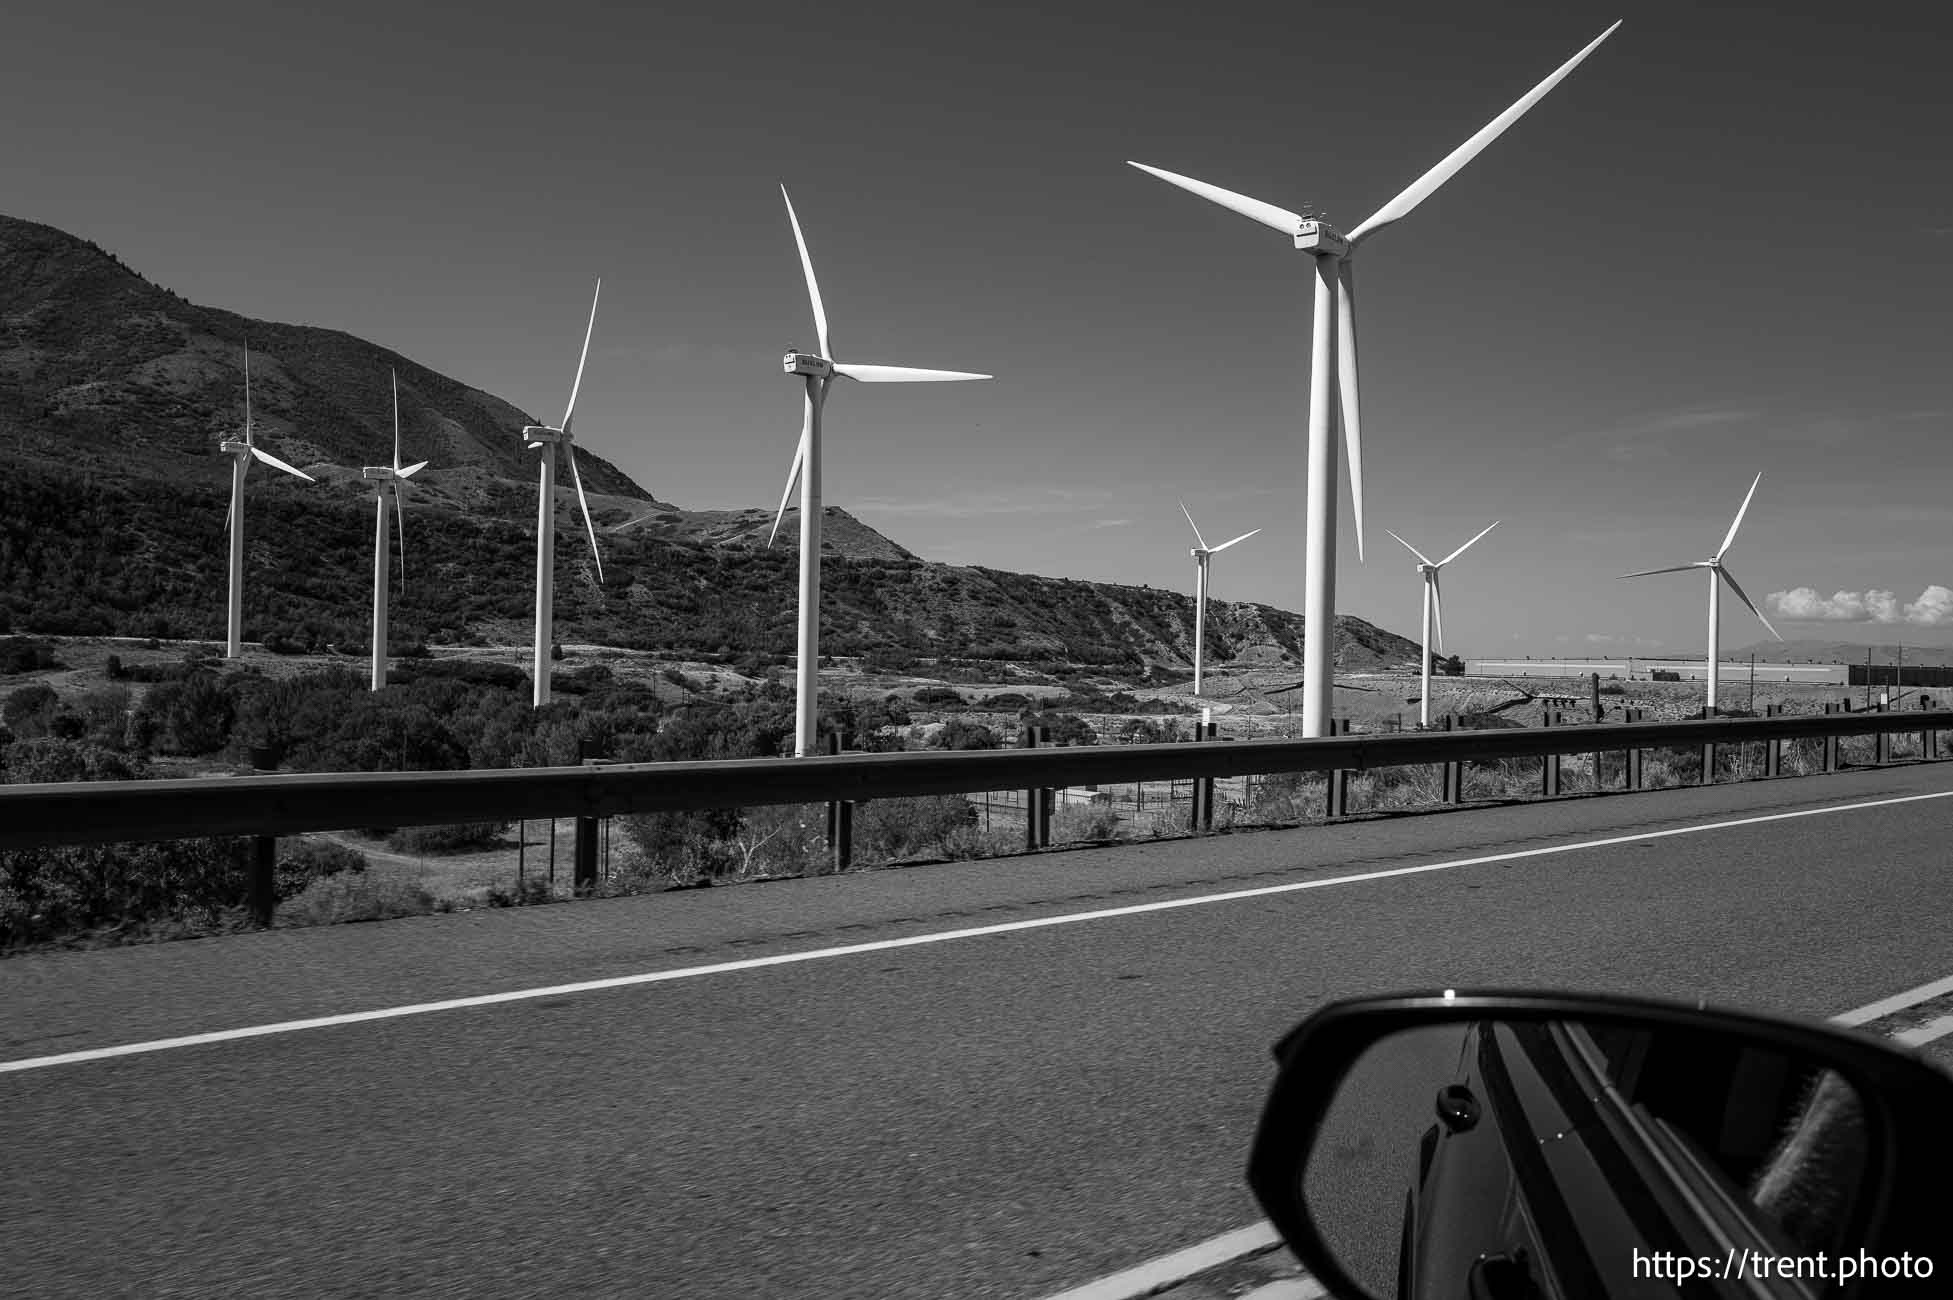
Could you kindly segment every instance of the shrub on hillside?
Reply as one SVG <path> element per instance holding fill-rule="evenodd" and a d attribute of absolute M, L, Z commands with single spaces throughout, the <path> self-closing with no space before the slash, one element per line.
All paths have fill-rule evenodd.
<path fill-rule="evenodd" d="M 334 841 L 318 839 L 287 839 L 277 842 L 275 875 L 276 897 L 281 903 L 301 893 L 316 880 L 347 872 L 358 874 L 366 871 L 368 863 L 364 854 Z"/>
<path fill-rule="evenodd" d="M 121 754 L 103 746 L 84 741 L 47 737 L 31 739 L 17 739 L 0 750 L 0 767 L 8 784 L 25 784 L 136 779 L 140 774 L 139 769 Z"/>
<path fill-rule="evenodd" d="M 964 698 L 959 691 L 946 687 L 931 686 L 918 689 L 913 693 L 912 700 L 913 705 L 925 707 L 959 707 L 965 704 Z"/>
<path fill-rule="evenodd" d="M 980 724 L 971 723 L 961 718 L 952 718 L 931 738 L 930 747 L 938 749 L 955 750 L 994 749 L 999 747 L 999 739 L 991 729 Z"/>
<path fill-rule="evenodd" d="M 61 667 L 50 643 L 34 638 L 12 636 L 0 638 L 0 676 L 52 668 Z"/>
<path fill-rule="evenodd" d="M 958 830 L 976 825 L 976 810 L 966 797 L 957 794 L 878 799 L 856 803 L 852 828 L 855 858 L 870 862 L 886 862 L 923 855 L 945 854 L 944 842 Z"/>
<path fill-rule="evenodd" d="M 431 854 L 452 853 L 495 847 L 512 824 L 509 820 L 477 823 L 443 824 L 398 828 L 387 836 L 388 847 L 401 852 Z"/>
<path fill-rule="evenodd" d="M 11 690 L 0 703 L 0 720 L 16 737 L 33 738 L 47 735 L 60 700 L 53 688 L 43 683 L 36 683 Z"/>
<path fill-rule="evenodd" d="M 138 931 L 167 922 L 190 921 L 208 926 L 220 923 L 224 914 L 248 902 L 251 840 L 240 837 L 0 851 L 0 948 L 66 939 L 106 926 Z"/>

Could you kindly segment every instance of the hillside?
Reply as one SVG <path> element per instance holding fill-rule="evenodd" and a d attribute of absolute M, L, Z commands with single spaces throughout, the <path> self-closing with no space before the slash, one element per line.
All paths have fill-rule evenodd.
<path fill-rule="evenodd" d="M 390 370 L 399 372 L 404 455 L 434 462 L 405 493 L 406 584 L 396 586 L 390 625 L 397 643 L 521 643 L 530 635 L 535 463 L 518 436 L 531 416 L 507 403 L 342 331 L 261 321 L 193 304 L 139 276 L 102 248 L 47 226 L 0 216 L 0 435 L 8 472 L 0 478 L 0 620 L 18 631 L 198 638 L 221 635 L 229 461 L 218 443 L 243 427 L 243 344 L 250 339 L 253 417 L 266 450 L 314 474 L 316 485 L 261 470 L 246 479 L 246 639 L 362 646 L 370 613 L 371 497 L 358 468 L 391 458 Z M 580 445 L 576 451 L 602 544 L 606 580 L 599 586 L 566 474 L 556 496 L 558 639 L 706 656 L 779 655 L 793 651 L 798 515 L 789 509 L 776 544 L 766 547 L 773 509 L 684 510 L 659 499 Z M 1098 665 L 1123 671 L 1191 665 L 1192 601 L 1185 594 L 927 563 L 840 509 L 824 511 L 823 650 L 840 656 L 868 651 Z M 1302 618 L 1267 606 L 1209 602 L 1209 661 L 1275 666 L 1300 660 Z M 1356 670 L 1417 662 L 1416 645 L 1355 618 L 1339 618 L 1338 666 Z"/>
<path fill-rule="evenodd" d="M 1865 643 L 1810 638 L 1783 641 L 1765 640 L 1723 654 L 1729 660 L 1746 659 L 1753 653 L 1758 663 L 1791 663 L 1796 662 L 1864 664 L 1869 650 L 1874 664 L 1902 663 L 1923 666 L 1953 666 L 1953 647 L 1941 645 L 1869 645 Z"/>
<path fill-rule="evenodd" d="M 16 632 L 219 638 L 225 589 L 225 497 L 216 486 L 72 475 L 25 465 L 0 480 L 0 620 Z M 837 655 L 888 652 L 1099 665 L 1121 672 L 1191 664 L 1193 603 L 1186 593 L 930 563 L 908 557 L 862 558 L 834 553 L 823 566 L 823 651 Z M 605 577 L 600 585 L 574 507 L 557 511 L 557 638 L 704 657 L 791 653 L 798 560 L 789 545 L 665 542 L 641 528 L 602 533 Z M 363 646 L 370 612 L 371 506 L 364 496 L 266 474 L 248 489 L 245 638 Z M 462 512 L 415 502 L 405 508 L 408 578 L 396 591 L 390 622 L 397 643 L 521 644 L 531 632 L 534 538 L 520 503 L 504 513 Z M 1275 665 L 1300 661 L 1301 616 L 1260 604 L 1209 601 L 1209 662 Z M 1342 615 L 1336 662 L 1351 671 L 1417 662 L 1414 642 Z M 829 527 L 835 533 L 863 527 L 830 507 Z"/>
<path fill-rule="evenodd" d="M 64 462 L 84 471 L 154 475 L 213 484 L 227 479 L 230 462 L 217 445 L 244 425 L 244 343 L 250 344 L 253 419 L 260 439 L 272 453 L 302 468 L 342 467 L 318 477 L 359 477 L 360 466 L 390 461 L 392 444 L 391 369 L 399 374 L 403 448 L 409 458 L 435 461 L 422 481 L 465 500 L 488 479 L 533 479 L 533 457 L 523 452 L 519 429 L 537 420 L 500 399 L 342 331 L 261 321 L 193 304 L 147 281 L 100 248 L 51 227 L 0 216 L 0 443 L 21 459 Z M 576 447 L 586 486 L 610 496 L 648 500 L 651 495 L 602 458 Z"/>

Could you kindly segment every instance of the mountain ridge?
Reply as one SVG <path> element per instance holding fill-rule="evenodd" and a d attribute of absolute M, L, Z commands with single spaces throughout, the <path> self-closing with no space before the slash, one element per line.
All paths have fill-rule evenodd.
<path fill-rule="evenodd" d="M 343 331 L 262 321 L 193 304 L 145 279 L 98 246 L 52 227 L 0 215 L 0 439 L 12 461 L 0 487 L 0 618 L 17 630 L 83 634 L 215 636 L 221 628 L 229 461 L 218 442 L 243 427 L 243 342 L 251 341 L 252 419 L 268 451 L 315 474 L 316 485 L 261 471 L 246 479 L 246 639 L 363 643 L 370 610 L 371 491 L 357 468 L 392 458 L 389 371 L 400 373 L 403 455 L 433 462 L 404 493 L 408 579 L 396 588 L 389 622 L 400 641 L 477 642 L 486 635 L 526 637 L 533 583 L 534 460 L 521 448 L 520 427 L 537 421 L 511 404 Z M 557 624 L 562 638 L 708 653 L 784 653 L 794 646 L 798 519 L 788 517 L 770 548 L 773 508 L 688 511 L 659 499 L 606 460 L 575 447 L 606 564 L 598 581 L 567 473 L 558 477 Z M 868 649 L 1140 667 L 1191 664 L 1193 598 L 1179 592 L 926 562 L 842 509 L 824 509 L 823 651 L 843 655 Z M 1300 662 L 1301 616 L 1263 604 L 1209 601 L 1208 662 Z M 1418 662 L 1417 645 L 1353 616 L 1338 615 L 1337 666 L 1366 668 Z"/>

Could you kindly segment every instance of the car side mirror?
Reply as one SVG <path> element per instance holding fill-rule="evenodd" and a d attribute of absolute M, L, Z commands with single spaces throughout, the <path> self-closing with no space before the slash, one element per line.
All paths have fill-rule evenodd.
<path fill-rule="evenodd" d="M 1939 1206 L 1953 1144 L 1953 1078 L 1871 1035 L 1800 1022 L 1637 999 L 1506 992 L 1376 997 L 1327 1007 L 1305 1020 L 1275 1048 L 1281 1068 L 1260 1120 L 1248 1169 L 1254 1195 L 1305 1266 L 1332 1294 L 1363 1300 L 1518 1300 L 1639 1295 L 1850 1296 L 1888 1280 L 1931 1278 L 1944 1227 Z"/>

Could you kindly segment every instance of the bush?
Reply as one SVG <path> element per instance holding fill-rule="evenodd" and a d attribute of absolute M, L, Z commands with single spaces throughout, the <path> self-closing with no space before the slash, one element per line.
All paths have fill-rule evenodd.
<path fill-rule="evenodd" d="M 111 680 L 121 680 L 127 675 L 119 654 L 110 653 L 106 657 L 104 665 L 104 675 Z"/>
<path fill-rule="evenodd" d="M 538 905 L 556 901 L 549 882 L 544 876 L 527 875 L 514 887 L 491 886 L 487 891 L 486 900 L 488 906 L 492 908 Z"/>
<path fill-rule="evenodd" d="M 853 847 L 856 858 L 883 862 L 944 852 L 944 842 L 958 829 L 976 825 L 976 808 L 963 795 L 952 794 L 881 799 L 856 803 L 853 820 Z"/>
<path fill-rule="evenodd" d="M 416 883 L 376 873 L 345 871 L 317 878 L 280 906 L 275 923 L 281 926 L 304 926 L 390 919 L 398 917 L 429 914 L 443 909 L 431 893 Z"/>
<path fill-rule="evenodd" d="M 0 637 L 0 676 L 52 668 L 61 666 L 49 642 L 27 637 Z"/>
<path fill-rule="evenodd" d="M 46 735 L 60 700 L 54 689 L 42 682 L 14 689 L 0 703 L 0 721 L 18 737 L 32 738 Z"/>
<path fill-rule="evenodd" d="M 921 706 L 935 706 L 962 707 L 965 702 L 963 697 L 959 692 L 947 687 L 932 686 L 920 688 L 913 693 L 912 703 Z"/>
<path fill-rule="evenodd" d="M 1117 838 L 1121 824 L 1119 816 L 1107 802 L 1060 808 L 1054 812 L 1051 837 L 1055 844 L 1081 841 L 1104 842 Z"/>
<path fill-rule="evenodd" d="M 250 839 L 239 837 L 0 851 L 0 948 L 69 939 L 112 925 L 118 933 L 139 933 L 161 924 L 191 920 L 213 927 L 249 900 Z"/>
<path fill-rule="evenodd" d="M 320 839 L 289 839 L 278 841 L 275 870 L 276 896 L 280 903 L 299 894 L 315 881 L 343 873 L 365 873 L 368 864 L 365 856 L 357 851 L 333 841 Z"/>
<path fill-rule="evenodd" d="M 999 747 L 998 737 L 988 727 L 968 722 L 961 718 L 951 718 L 931 739 L 932 748 L 951 750 L 994 749 Z"/>
<path fill-rule="evenodd" d="M 48 737 L 15 741 L 0 752 L 0 768 L 4 768 L 5 781 L 12 785 L 80 781 L 134 780 L 140 773 L 124 756 L 102 746 L 82 741 Z"/>
<path fill-rule="evenodd" d="M 496 822 L 428 825 L 395 829 L 386 837 L 389 848 L 402 852 L 428 854 L 450 853 L 495 847 L 512 824 L 509 820 Z"/>

